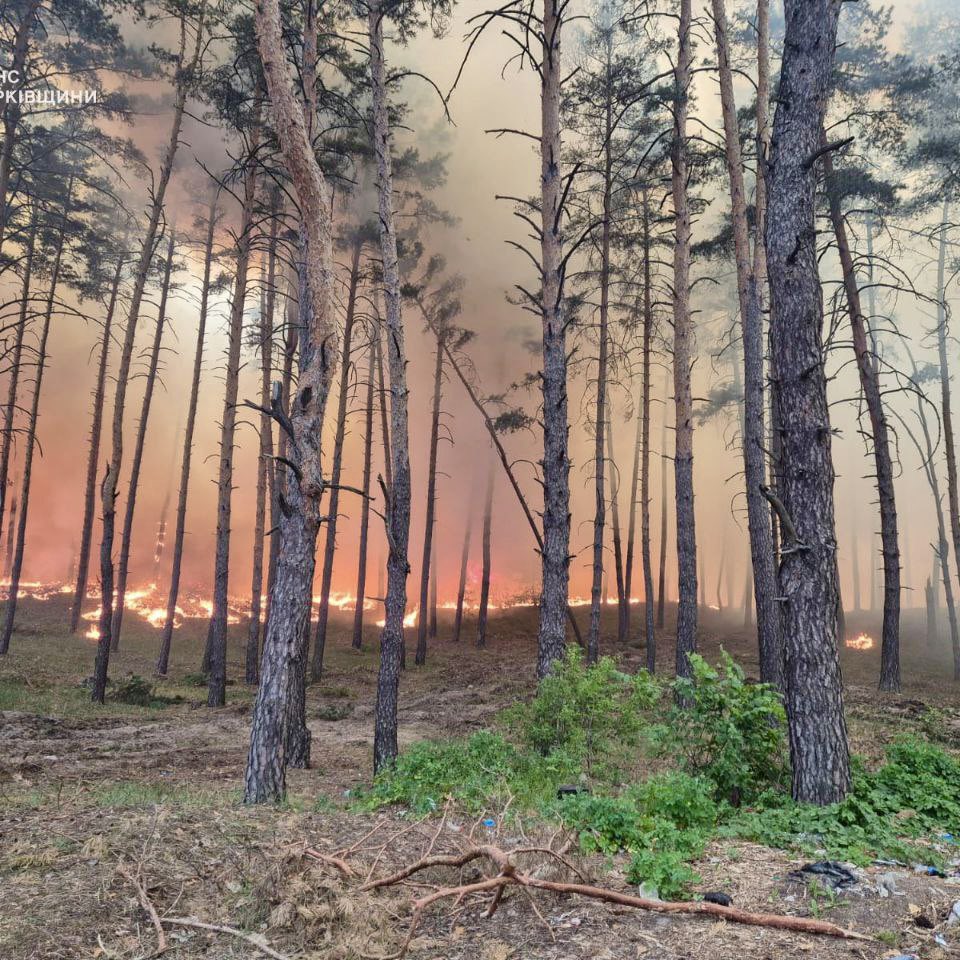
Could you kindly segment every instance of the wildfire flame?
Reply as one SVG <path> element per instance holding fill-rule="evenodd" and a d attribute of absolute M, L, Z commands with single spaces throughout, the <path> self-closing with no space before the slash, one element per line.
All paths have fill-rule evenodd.
<path fill-rule="evenodd" d="M 847 648 L 864 651 L 874 648 L 874 640 L 868 634 L 861 633 L 855 637 L 847 638 L 844 644 Z"/>

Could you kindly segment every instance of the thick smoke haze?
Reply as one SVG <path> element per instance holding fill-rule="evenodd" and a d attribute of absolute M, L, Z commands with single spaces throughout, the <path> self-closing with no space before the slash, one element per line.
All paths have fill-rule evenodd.
<path fill-rule="evenodd" d="M 476 46 L 450 102 L 451 123 L 446 122 L 437 93 L 419 77 L 408 77 L 401 88 L 413 109 L 400 142 L 447 157 L 447 180 L 434 197 L 457 223 L 430 227 L 427 251 L 443 253 L 450 272 L 464 276 L 462 324 L 478 335 L 468 349 L 483 394 L 502 393 L 537 369 L 539 355 L 527 346 L 539 336 L 538 321 L 507 300 L 516 284 L 532 284 L 530 265 L 505 241 L 526 239 L 505 195 L 526 196 L 538 189 L 539 159 L 530 140 L 484 132 L 494 128 L 538 129 L 538 83 L 533 72 L 501 69 L 514 50 L 493 31 Z M 206 200 L 207 169 L 223 170 L 231 145 L 220 132 L 193 119 L 185 127 L 167 218 L 178 238 L 178 261 L 162 364 L 162 383 L 152 409 L 134 534 L 131 583 L 151 579 L 156 534 L 165 503 L 175 500 L 197 315 L 202 250 L 192 221 Z M 35 470 L 24 579 L 67 579 L 78 545 L 99 326 L 60 314 L 54 320 L 39 428 L 42 455 Z M 728 406 L 699 424 L 695 437 L 696 512 L 707 603 L 741 605 L 749 556 L 739 446 L 739 407 Z M 830 363 L 841 585 L 847 607 L 868 606 L 871 578 L 881 582 L 872 458 L 858 427 L 858 382 L 842 319 Z M 486 475 L 493 461 L 487 434 L 456 379 L 448 372 L 444 388 L 437 531 L 441 602 L 454 596 L 464 527 L 471 519 L 477 531 Z M 183 581 L 208 590 L 212 578 L 218 446 L 229 295 L 219 293 L 211 314 L 196 436 Z M 721 353 L 734 322 L 733 263 L 712 262 L 699 268 L 720 282 L 698 284 L 694 300 L 698 350 L 693 389 L 702 413 L 710 396 L 730 385 L 740 349 L 736 341 Z M 593 499 L 589 416 L 592 409 L 588 337 L 581 339 L 578 374 L 571 384 L 572 596 L 588 594 Z M 916 453 L 902 436 L 897 494 L 901 507 L 905 606 L 920 605 L 932 564 L 933 505 Z M 536 589 L 540 569 L 531 534 L 497 464 L 493 532 L 494 600 Z M 415 576 L 423 523 L 433 347 L 414 308 L 407 308 L 414 500 L 410 543 Z M 249 593 L 258 442 L 255 415 L 244 415 L 237 435 L 230 592 L 239 597 Z M 465 49 L 462 39 L 469 17 L 485 9 L 481 3 L 460 4 L 444 38 L 419 37 L 407 47 L 388 46 L 390 62 L 428 74 L 444 92 L 450 88 Z M 672 437 L 661 450 L 662 416 L 671 417 L 662 337 L 669 337 L 669 310 L 660 306 L 661 351 L 654 369 L 652 505 L 654 557 L 659 551 L 660 455 L 671 455 Z M 932 360 L 934 305 L 905 294 L 884 293 L 882 311 L 892 312 L 918 358 Z M 353 593 L 360 503 L 349 494 L 342 496 L 334 590 Z M 366 354 L 358 348 L 345 454 L 344 482 L 358 485 L 362 460 L 361 383 L 366 371 Z M 127 131 L 155 168 L 167 131 L 170 104 L 161 97 Z M 541 441 L 537 427 L 504 437 L 528 498 L 537 508 L 540 496 L 533 472 Z M 634 425 L 629 381 L 612 389 L 612 423 L 617 464 L 631 463 Z M 921 237 L 905 255 L 904 268 L 927 293 L 934 289 L 935 248 Z M 710 204 L 694 225 L 694 242 L 708 237 L 726 211 L 726 198 L 706 192 Z M 369 555 L 371 592 L 378 597 L 377 576 L 385 554 L 382 523 L 374 517 Z M 142 370 L 156 315 L 157 289 L 153 285 L 139 335 L 137 369 Z M 259 359 L 247 344 L 239 396 L 252 399 L 258 395 Z M 720 118 L 715 82 L 705 73 L 696 82 L 707 125 Z M 916 7 L 903 1 L 895 6 L 894 43 L 906 43 Z M 128 402 L 128 443 L 132 446 L 144 381 L 135 379 Z M 237 204 L 229 199 L 217 245 L 226 251 L 238 218 Z M 822 265 L 828 309 L 838 288 L 839 270 L 831 254 Z M 252 329 L 259 315 L 259 260 L 253 266 L 247 316 Z M 510 391 L 511 400 L 534 414 L 539 397 L 536 387 Z M 129 174 L 129 205 L 139 211 L 144 203 L 145 179 Z M 675 597 L 672 500 L 668 558 L 668 597 Z M 155 38 L 141 26 L 129 25 L 131 39 L 147 44 Z M 625 526 L 629 484 L 623 480 L 618 499 Z M 384 470 L 378 434 L 374 449 L 374 472 Z M 569 36 L 564 55 L 576 62 L 577 38 Z M 471 565 L 471 583 L 479 577 L 479 551 Z M 698 55 L 708 63 L 712 51 L 703 43 Z M 642 593 L 641 577 L 635 574 L 633 594 Z M 121 501 L 126 496 L 126 470 L 120 484 Z M 219 269 L 233 269 L 228 252 Z M 907 412 L 912 400 L 894 401 Z"/>

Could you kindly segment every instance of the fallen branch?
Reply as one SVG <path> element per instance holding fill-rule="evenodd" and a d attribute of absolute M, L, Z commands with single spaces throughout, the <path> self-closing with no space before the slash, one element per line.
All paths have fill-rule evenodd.
<path fill-rule="evenodd" d="M 245 933 L 238 929 L 227 926 L 202 922 L 190 918 L 164 917 L 161 922 L 165 924 L 193 928 L 212 932 L 228 934 L 244 941 L 274 960 L 290 960 L 286 956 L 274 950 L 269 946 L 261 941 L 259 937 Z"/>
<path fill-rule="evenodd" d="M 469 847 L 460 854 L 429 856 L 387 877 L 369 881 L 360 889 L 369 890 L 395 885 L 423 870 L 443 866 L 459 868 L 474 860 L 489 859 L 500 873 L 466 884 L 440 888 L 412 901 L 413 913 L 409 930 L 402 946 L 395 956 L 398 960 L 406 955 L 425 910 L 433 904 L 452 897 L 458 903 L 471 894 L 491 891 L 494 895 L 486 916 L 491 916 L 496 911 L 506 886 L 519 886 L 527 894 L 533 888 L 561 894 L 579 896 L 652 912 L 710 916 L 734 923 L 870 942 L 872 938 L 829 922 L 808 918 L 766 913 L 753 913 L 739 908 L 702 901 L 679 902 L 655 900 L 582 883 L 570 883 L 546 880 L 518 870 L 507 852 L 491 845 Z M 520 848 L 511 853 L 535 852 L 530 848 Z"/>
<path fill-rule="evenodd" d="M 118 867 L 117 872 L 131 883 L 136 890 L 140 904 L 149 916 L 157 934 L 157 946 L 154 952 L 148 956 L 157 957 L 164 953 L 168 947 L 165 932 L 158 914 L 143 885 L 138 878 L 122 867 Z"/>
<path fill-rule="evenodd" d="M 354 876 L 354 871 L 346 861 L 336 856 L 324 854 L 314 848 L 309 847 L 304 850 L 304 855 L 318 861 L 332 866 L 339 870 L 344 876 L 349 877 Z"/>

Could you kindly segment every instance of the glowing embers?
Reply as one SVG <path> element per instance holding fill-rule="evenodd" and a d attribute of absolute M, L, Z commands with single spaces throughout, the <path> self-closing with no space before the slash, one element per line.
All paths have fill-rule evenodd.
<path fill-rule="evenodd" d="M 848 637 L 845 641 L 845 646 L 849 649 L 864 651 L 873 649 L 875 645 L 875 641 L 868 635 L 863 632 L 854 637 Z"/>

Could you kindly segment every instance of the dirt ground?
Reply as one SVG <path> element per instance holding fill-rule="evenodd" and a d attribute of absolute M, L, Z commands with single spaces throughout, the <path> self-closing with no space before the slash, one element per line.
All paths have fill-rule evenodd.
<path fill-rule="evenodd" d="M 349 809 L 350 791 L 370 780 L 376 630 L 370 630 L 361 653 L 350 650 L 343 623 L 329 645 L 325 678 L 308 692 L 314 768 L 289 772 L 290 800 L 281 808 L 244 808 L 239 801 L 253 693 L 239 684 L 229 687 L 227 708 L 209 712 L 189 674 L 196 671 L 204 625 L 189 621 L 177 635 L 171 678 L 156 689 L 169 703 L 148 708 L 89 705 L 83 682 L 92 668 L 93 646 L 64 632 L 65 604 L 24 602 L 18 630 L 0 670 L 0 954 L 4 960 L 98 958 L 141 960 L 155 953 L 159 939 L 148 912 L 229 927 L 254 939 L 182 925 L 164 925 L 168 957 L 182 960 L 266 957 L 263 946 L 287 958 L 384 958 L 398 951 L 410 926 L 411 900 L 436 888 L 479 878 L 477 867 L 433 869 L 396 887 L 363 892 L 360 886 L 431 853 L 456 853 L 470 836 L 508 848 L 559 844 L 563 839 L 491 812 L 494 828 L 462 820 L 453 809 L 420 822 L 400 810 L 361 815 Z M 781 958 L 960 957 L 960 927 L 946 924 L 952 903 L 960 900 L 960 879 L 920 876 L 907 869 L 880 865 L 861 871 L 857 887 L 826 900 L 789 876 L 803 861 L 757 845 L 725 842 L 711 845 L 699 867 L 702 891 L 722 890 L 746 910 L 818 917 L 871 936 L 871 940 L 837 940 L 686 916 L 665 916 L 543 891 L 508 890 L 493 918 L 487 918 L 489 894 L 440 903 L 426 911 L 408 954 L 414 960 L 571 960 Z M 463 735 L 487 724 L 499 709 L 532 691 L 534 629 L 532 610 L 494 616 L 487 650 L 444 640 L 445 621 L 425 667 L 406 671 L 401 690 L 401 743 Z M 848 719 L 855 750 L 871 758 L 903 729 L 936 730 L 939 738 L 960 748 L 960 714 L 946 650 L 929 655 L 907 621 L 904 694 L 885 698 L 874 692 L 878 653 L 844 650 Z M 158 633 L 131 616 L 111 676 L 151 675 Z M 722 642 L 752 673 L 757 669 L 748 632 L 738 620 L 707 611 L 701 632 L 704 652 L 714 655 Z M 599 885 L 629 892 L 620 860 L 575 857 L 576 866 Z M 531 853 L 519 865 L 545 878 L 573 879 L 565 866 Z M 232 637 L 230 673 L 240 677 L 241 624 Z M 632 645 L 614 652 L 628 665 L 642 661 L 644 650 Z M 303 855 L 307 847 L 343 860 L 349 870 Z M 664 670 L 670 669 L 670 624 L 659 645 Z M 850 631 L 878 632 L 869 618 L 850 618 Z"/>

